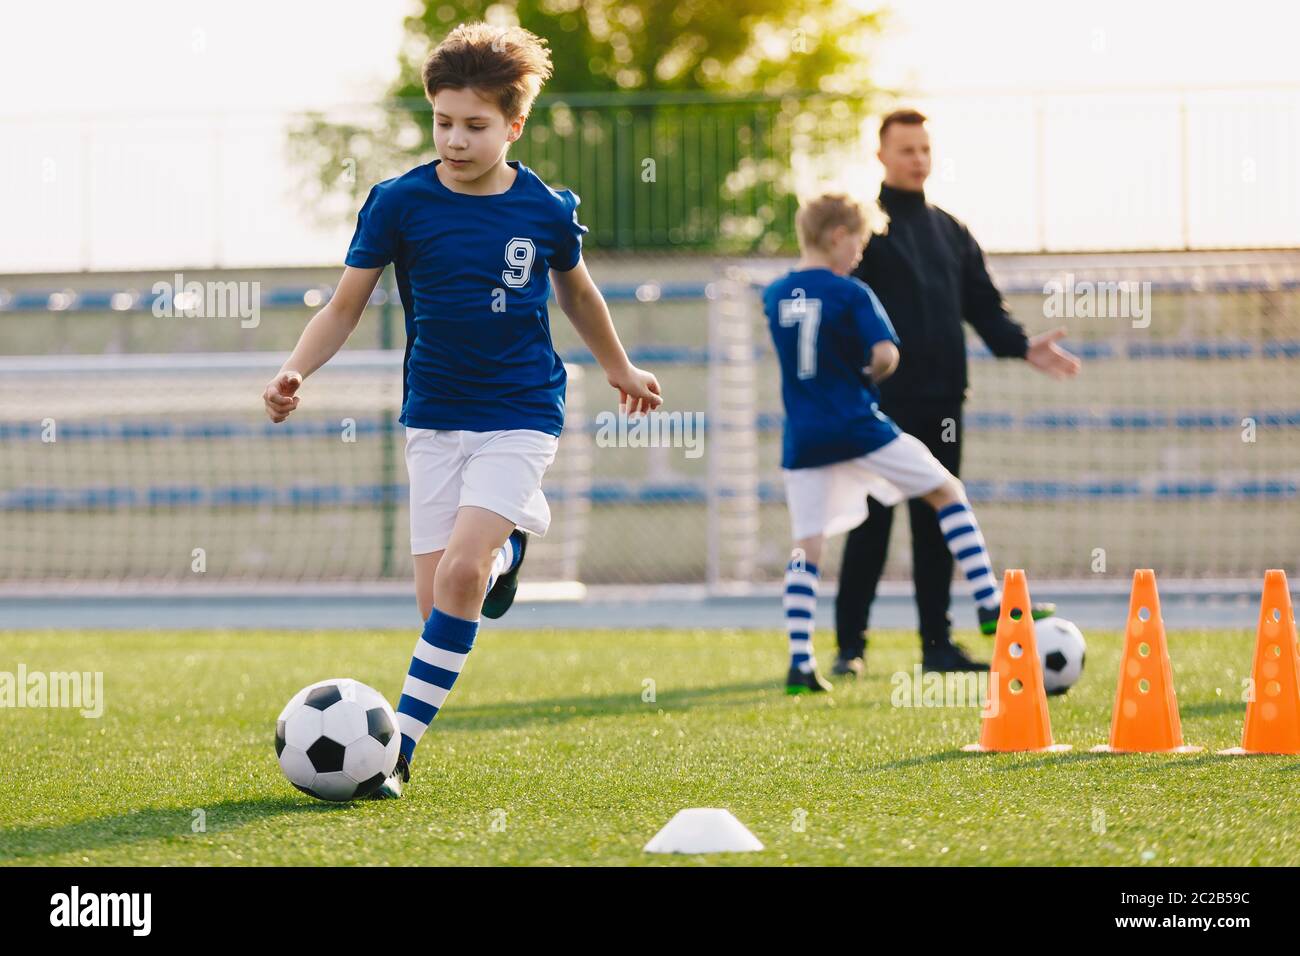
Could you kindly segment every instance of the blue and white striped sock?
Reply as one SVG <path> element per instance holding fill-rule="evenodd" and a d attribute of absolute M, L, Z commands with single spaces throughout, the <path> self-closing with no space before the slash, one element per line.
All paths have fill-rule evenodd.
<path fill-rule="evenodd" d="M 485 592 L 490 591 L 501 574 L 506 573 L 515 567 L 519 560 L 519 548 L 515 538 L 512 534 L 507 540 L 503 546 L 495 552 L 494 558 Z"/>
<path fill-rule="evenodd" d="M 787 566 L 784 582 L 783 607 L 791 657 L 791 668 L 807 673 L 814 669 L 813 638 L 815 627 L 815 612 L 819 581 L 817 566 L 793 558 Z"/>
<path fill-rule="evenodd" d="M 473 646 L 479 622 L 461 619 L 444 613 L 434 607 L 417 642 L 397 709 L 397 721 L 401 736 L 401 752 L 410 763 L 415 748 L 423 734 L 443 705 Z"/>
<path fill-rule="evenodd" d="M 1001 595 L 980 529 L 972 511 L 965 502 L 958 502 L 941 508 L 937 513 L 939 525 L 949 549 L 966 578 L 973 599 L 978 606 L 985 609 L 999 609 L 1001 602 Z"/>

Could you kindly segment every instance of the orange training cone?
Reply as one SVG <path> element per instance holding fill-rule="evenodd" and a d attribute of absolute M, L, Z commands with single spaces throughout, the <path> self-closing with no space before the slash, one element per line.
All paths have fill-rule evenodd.
<path fill-rule="evenodd" d="M 1184 745 L 1179 713 L 1154 570 L 1135 570 L 1109 743 L 1092 748 L 1093 752 L 1191 753 L 1204 749 Z"/>
<path fill-rule="evenodd" d="M 1070 749 L 1069 745 L 1053 745 L 1040 659 L 1036 644 L 1031 612 L 1031 605 L 1024 570 L 1005 571 L 1003 595 L 989 680 L 991 699 L 982 718 L 980 742 L 961 748 L 966 751 L 1037 751 L 1056 752 Z M 1013 611 L 1018 611 L 1018 619 L 1012 617 Z"/>
<path fill-rule="evenodd" d="M 1273 753 L 1278 754 L 1300 754 L 1300 650 L 1297 646 L 1296 624 L 1285 573 L 1281 570 L 1267 570 L 1265 576 L 1252 676 L 1253 692 L 1248 700 L 1241 747 L 1219 752 L 1225 754 Z"/>

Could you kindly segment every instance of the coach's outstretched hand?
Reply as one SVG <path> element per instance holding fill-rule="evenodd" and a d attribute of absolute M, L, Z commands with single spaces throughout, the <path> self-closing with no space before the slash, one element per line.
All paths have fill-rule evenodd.
<path fill-rule="evenodd" d="M 272 422 L 283 422 L 298 405 L 301 399 L 295 394 L 302 383 L 302 376 L 296 371 L 282 371 L 266 386 L 263 397 L 267 412 Z"/>
<path fill-rule="evenodd" d="M 1056 379 L 1063 379 L 1072 377 L 1078 373 L 1081 367 L 1081 363 L 1077 356 L 1055 344 L 1067 334 L 1066 328 L 1062 327 L 1031 337 L 1025 358 L 1030 365 Z"/>
<path fill-rule="evenodd" d="M 609 374 L 607 379 L 609 384 L 620 392 L 620 408 L 625 410 L 628 416 L 652 411 L 660 407 L 663 401 L 659 384 L 653 374 L 629 364 L 623 371 Z"/>

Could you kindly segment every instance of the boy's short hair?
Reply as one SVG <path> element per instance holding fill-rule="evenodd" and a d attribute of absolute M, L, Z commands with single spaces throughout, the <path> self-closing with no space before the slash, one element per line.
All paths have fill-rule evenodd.
<path fill-rule="evenodd" d="M 891 125 L 921 125 L 927 122 L 927 117 L 918 110 L 910 108 L 905 108 L 892 111 L 883 118 L 879 131 L 879 139 L 882 144 L 887 130 Z"/>
<path fill-rule="evenodd" d="M 866 215 L 858 202 L 845 193 L 825 193 L 808 200 L 800 206 L 794 219 L 800 245 L 804 248 L 824 249 L 823 242 L 827 234 L 837 226 L 844 225 L 852 233 L 867 233 L 869 226 Z"/>
<path fill-rule="evenodd" d="M 471 88 L 497 104 L 508 122 L 527 115 L 544 82 L 552 76 L 552 62 L 546 40 L 520 27 L 503 27 L 477 22 L 459 25 L 441 41 L 428 57 L 423 67 L 423 82 L 427 98 L 432 103 L 438 90 L 444 88 L 462 89 Z"/>

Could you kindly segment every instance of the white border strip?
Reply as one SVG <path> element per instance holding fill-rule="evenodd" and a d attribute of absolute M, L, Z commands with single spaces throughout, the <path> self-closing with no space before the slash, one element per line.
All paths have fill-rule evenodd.
<path fill-rule="evenodd" d="M 0 582 L 0 599 L 50 599 L 63 598 L 124 599 L 153 598 L 161 600 L 257 597 L 279 598 L 411 596 L 411 585 L 407 582 L 318 582 L 307 584 L 259 584 L 255 582 L 225 582 L 202 584 L 142 580 L 125 582 Z M 578 581 L 522 581 L 517 599 L 520 603 L 582 602 L 590 604 L 632 604 L 680 601 L 691 603 L 714 599 L 781 599 L 784 586 L 779 582 L 711 588 L 703 584 L 625 585 L 586 585 Z M 1263 584 L 1263 574 L 1257 579 L 1158 579 L 1160 595 L 1212 598 L 1259 598 Z M 1111 597 L 1130 594 L 1131 579 L 1124 578 L 1098 582 L 1063 579 L 1030 580 L 1031 594 Z M 910 597 L 914 591 L 909 581 L 888 581 L 882 582 L 877 594 L 886 597 Z M 959 603 L 967 599 L 954 592 L 954 601 Z M 834 595 L 826 592 L 821 598 L 828 601 Z"/>

